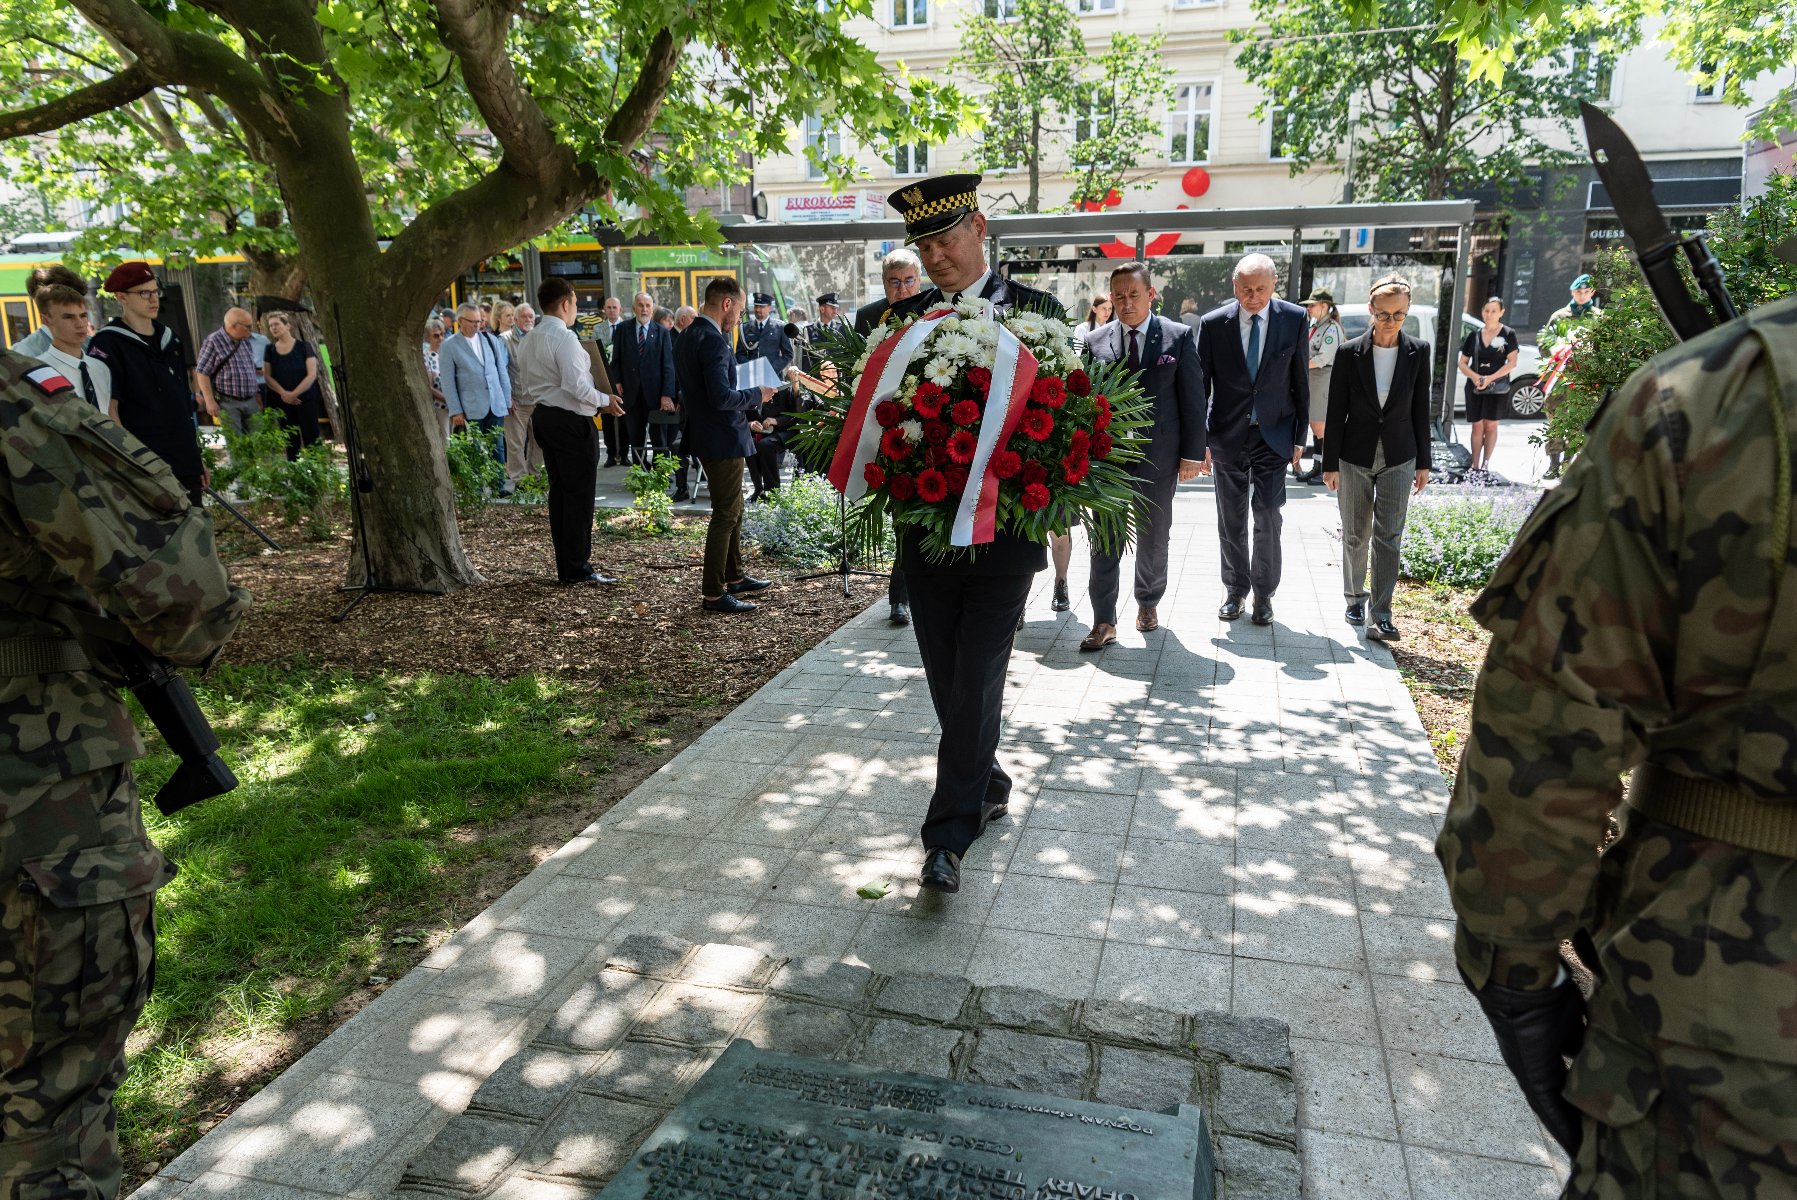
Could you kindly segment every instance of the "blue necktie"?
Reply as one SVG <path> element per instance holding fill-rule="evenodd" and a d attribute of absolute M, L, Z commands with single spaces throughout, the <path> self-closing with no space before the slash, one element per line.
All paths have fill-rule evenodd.
<path fill-rule="evenodd" d="M 1251 318 L 1250 334 L 1247 346 L 1247 367 L 1251 382 L 1255 380 L 1257 376 L 1261 350 L 1261 346 L 1258 314 L 1253 314 Z"/>

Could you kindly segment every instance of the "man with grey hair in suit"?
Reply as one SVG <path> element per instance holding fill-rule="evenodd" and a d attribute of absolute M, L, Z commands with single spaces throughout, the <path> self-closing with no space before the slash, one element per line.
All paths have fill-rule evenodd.
<path fill-rule="evenodd" d="M 1210 399 L 1205 470 L 1214 469 L 1225 600 L 1218 613 L 1222 620 L 1238 620 L 1252 591 L 1252 622 L 1264 626 L 1273 623 L 1272 598 L 1281 578 L 1281 537 L 1287 463 L 1298 465 L 1309 404 L 1307 315 L 1302 307 L 1273 297 L 1278 269 L 1267 255 L 1255 253 L 1240 259 L 1233 272 L 1234 301 L 1203 316 L 1199 330 L 1199 358 Z M 1249 516 L 1253 522 L 1252 555 L 1249 544 Z"/>

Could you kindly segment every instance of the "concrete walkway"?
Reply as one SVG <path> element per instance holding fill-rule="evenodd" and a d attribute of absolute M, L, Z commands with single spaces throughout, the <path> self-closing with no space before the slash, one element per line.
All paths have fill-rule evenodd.
<path fill-rule="evenodd" d="M 789 955 L 836 955 L 888 972 L 931 970 L 1058 993 L 1281 1018 L 1293 1031 L 1306 1196 L 1517 1199 L 1558 1195 L 1556 1158 L 1504 1069 L 1485 1023 L 1453 974 L 1451 909 L 1432 850 L 1447 792 L 1392 658 L 1342 621 L 1335 505 L 1320 489 L 1293 488 L 1285 535 L 1286 576 L 1271 629 L 1220 622 L 1214 511 L 1208 483 L 1182 488 L 1163 630 L 1144 636 L 1126 625 L 1120 644 L 1092 657 L 1075 649 L 1086 628 L 1083 555 L 1075 554 L 1075 613 L 1052 615 L 1044 572 L 1012 659 L 1004 758 L 1016 782 L 1009 821 L 993 826 L 967 859 L 963 892 L 947 900 L 916 890 L 916 831 L 933 776 L 934 721 L 910 631 L 887 625 L 884 597 L 772 681 L 167 1169 L 141 1196 L 388 1196 L 408 1161 L 630 932 L 648 931 Z M 884 881 L 891 890 L 878 901 L 858 897 L 857 888 Z"/>

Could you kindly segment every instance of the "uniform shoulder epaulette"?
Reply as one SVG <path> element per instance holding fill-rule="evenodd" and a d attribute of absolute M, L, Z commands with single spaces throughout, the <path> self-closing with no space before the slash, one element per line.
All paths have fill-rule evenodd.
<path fill-rule="evenodd" d="M 56 367 L 45 365 L 25 373 L 23 378 L 45 396 L 54 396 L 73 389 L 74 385 Z"/>

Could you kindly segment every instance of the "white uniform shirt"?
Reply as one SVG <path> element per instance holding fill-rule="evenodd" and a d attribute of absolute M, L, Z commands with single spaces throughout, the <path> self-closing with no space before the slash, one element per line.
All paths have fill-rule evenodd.
<path fill-rule="evenodd" d="M 99 412 L 110 415 L 111 387 L 110 369 L 105 363 L 86 355 L 77 358 L 63 352 L 52 345 L 33 357 L 47 365 L 56 367 L 74 386 L 78 395 L 83 394 L 81 368 L 84 363 L 94 392 L 93 399 Z"/>
<path fill-rule="evenodd" d="M 516 355 L 519 363 L 518 379 L 527 403 L 560 407 L 588 417 L 598 415 L 602 401 L 592 379 L 592 363 L 578 338 L 559 317 L 544 316 L 540 318 L 528 338 L 519 344 Z"/>

